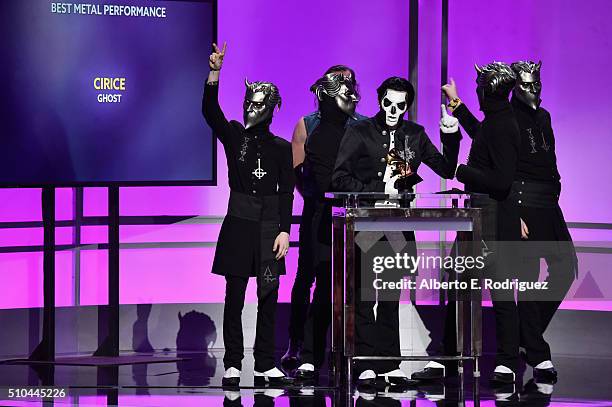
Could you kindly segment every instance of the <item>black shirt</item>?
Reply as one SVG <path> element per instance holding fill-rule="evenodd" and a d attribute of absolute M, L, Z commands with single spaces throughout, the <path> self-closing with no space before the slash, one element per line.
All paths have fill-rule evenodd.
<path fill-rule="evenodd" d="M 484 101 L 481 107 L 485 115 L 484 121 L 480 124 L 462 103 L 453 113 L 459 120 L 464 129 L 474 137 L 470 150 L 467 165 L 459 165 L 457 172 L 457 179 L 465 185 L 468 192 L 488 193 L 491 197 L 502 200 L 506 198 L 509 192 L 517 170 L 520 139 L 518 125 L 512 107 L 507 99 L 491 97 Z"/>
<path fill-rule="evenodd" d="M 487 193 L 494 201 L 476 198 L 472 204 L 483 209 L 482 218 L 484 235 L 499 241 L 515 241 L 520 240 L 520 218 L 518 208 L 508 197 L 516 174 L 520 144 L 520 133 L 513 109 L 506 97 L 490 96 L 481 102 L 481 109 L 486 117 L 479 126 L 475 118 L 470 124 L 478 129 L 471 146 L 467 165 L 460 165 L 457 170 L 457 179 L 465 185 L 465 189 L 469 192 Z M 469 111 L 461 104 L 453 113 L 457 116 L 462 124 L 461 114 Z"/>
<path fill-rule="evenodd" d="M 320 123 L 312 132 L 308 137 L 305 144 L 305 157 L 303 169 L 304 183 L 304 192 L 305 196 L 322 197 L 324 193 L 331 190 L 331 180 L 340 144 L 345 132 L 345 127 L 349 117 L 331 102 L 325 101 L 320 102 Z"/>
<path fill-rule="evenodd" d="M 227 161 L 229 184 L 231 190 L 253 196 L 260 197 L 275 195 L 279 195 L 280 230 L 289 233 L 291 224 L 293 193 L 295 178 L 293 170 L 291 144 L 287 141 L 272 134 L 269 130 L 269 123 L 264 123 L 245 130 L 242 124 L 234 120 L 228 121 L 225 117 L 218 103 L 218 84 L 206 84 L 202 104 L 202 110 L 204 117 L 216 136 L 223 144 Z"/>
<path fill-rule="evenodd" d="M 539 106 L 537 110 L 532 109 L 514 97 L 511 102 L 514 110 L 521 134 L 521 146 L 519 156 L 519 163 L 515 179 L 521 181 L 530 181 L 559 184 L 560 182 L 560 176 L 557 167 L 555 149 L 555 141 L 551 123 L 551 118 L 549 112 Z"/>
<path fill-rule="evenodd" d="M 516 98 L 512 98 L 511 103 L 520 131 L 520 145 L 517 169 L 515 175 L 515 180 L 560 184 L 560 177 L 556 163 L 555 140 L 549 112 L 540 107 L 536 111 L 530 108 Z M 461 125 L 471 138 L 476 138 L 482 124 L 474 117 L 465 104 L 461 104 L 453 113 L 459 120 Z"/>
<path fill-rule="evenodd" d="M 386 158 L 389 148 L 389 129 L 384 123 L 384 116 L 378 115 L 371 118 L 360 121 L 348 127 L 340 145 L 332 179 L 333 188 L 337 191 L 356 192 L 384 192 L 385 188 L 384 176 L 387 163 Z M 460 131 L 450 134 L 440 133 L 441 140 L 443 145 L 443 153 L 439 152 L 427 135 L 423 127 L 413 122 L 402 120 L 395 132 L 394 136 L 395 148 L 404 149 L 412 153 L 409 162 L 412 172 L 416 173 L 422 161 L 443 178 L 452 179 L 455 171 L 461 136 Z"/>

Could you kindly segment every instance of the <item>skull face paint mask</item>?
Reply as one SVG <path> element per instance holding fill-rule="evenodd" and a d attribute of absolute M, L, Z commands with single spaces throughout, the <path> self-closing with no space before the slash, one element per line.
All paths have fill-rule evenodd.
<path fill-rule="evenodd" d="M 390 127 L 395 127 L 408 109 L 407 98 L 407 92 L 402 91 L 398 91 L 391 89 L 387 89 L 380 102 L 381 111 L 384 111 L 386 124 Z"/>
<path fill-rule="evenodd" d="M 261 123 L 267 122 L 272 120 L 274 107 L 277 106 L 280 108 L 281 100 L 278 89 L 274 84 L 266 82 L 256 82 L 250 83 L 245 79 L 246 91 L 243 107 L 243 119 L 246 130 Z"/>
<path fill-rule="evenodd" d="M 537 64 L 530 61 L 519 61 L 511 65 L 512 69 L 517 73 L 517 81 L 513 91 L 514 96 L 519 100 L 532 109 L 536 110 L 539 106 L 540 102 L 541 88 L 540 73 L 541 61 Z"/>

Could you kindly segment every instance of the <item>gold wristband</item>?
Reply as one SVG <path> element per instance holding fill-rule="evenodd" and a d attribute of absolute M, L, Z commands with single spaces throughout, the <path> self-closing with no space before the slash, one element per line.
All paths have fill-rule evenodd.
<path fill-rule="evenodd" d="M 460 98 L 456 97 L 457 98 L 454 98 L 449 102 L 448 107 L 451 111 L 452 113 L 462 102 Z"/>

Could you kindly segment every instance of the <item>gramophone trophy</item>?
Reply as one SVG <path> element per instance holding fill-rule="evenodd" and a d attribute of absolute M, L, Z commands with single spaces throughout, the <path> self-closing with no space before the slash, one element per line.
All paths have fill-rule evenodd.
<path fill-rule="evenodd" d="M 393 148 L 388 153 L 386 158 L 387 164 L 391 166 L 392 170 L 391 177 L 399 175 L 399 177 L 395 184 L 395 188 L 401 193 L 406 192 L 413 192 L 413 186 L 422 181 L 422 178 L 412 170 L 406 157 L 409 156 L 406 151 Z"/>

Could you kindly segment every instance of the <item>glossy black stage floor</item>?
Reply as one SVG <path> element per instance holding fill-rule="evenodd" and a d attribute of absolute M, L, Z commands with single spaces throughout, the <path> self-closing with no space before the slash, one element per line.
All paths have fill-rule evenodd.
<path fill-rule="evenodd" d="M 149 363 L 104 367 L 55 365 L 18 365 L 0 364 L 0 406 L 70 405 L 81 406 L 263 406 L 311 406 L 315 407 L 356 406 L 490 406 L 494 405 L 507 406 L 612 406 L 612 359 L 595 358 L 591 359 L 556 356 L 555 363 L 560 374 L 558 382 L 554 385 L 536 383 L 532 380 L 530 367 L 523 374 L 522 385 L 493 389 L 487 381 L 492 369 L 492 357 L 486 355 L 482 360 L 482 374 L 476 396 L 473 379 L 469 373 L 464 377 L 463 387 L 457 378 L 451 378 L 442 383 L 424 384 L 403 392 L 381 387 L 377 393 L 360 393 L 356 390 L 337 390 L 329 386 L 328 376 L 322 375 L 316 387 L 293 387 L 285 389 L 253 388 L 252 353 L 245 357 L 240 390 L 228 391 L 221 388 L 223 350 L 206 353 L 183 354 L 167 353 L 159 356 L 178 356 L 186 359 L 168 363 Z M 7 398 L 8 389 L 26 386 L 40 386 L 45 384 L 67 389 L 67 397 L 44 402 L 35 397 L 23 399 Z"/>

